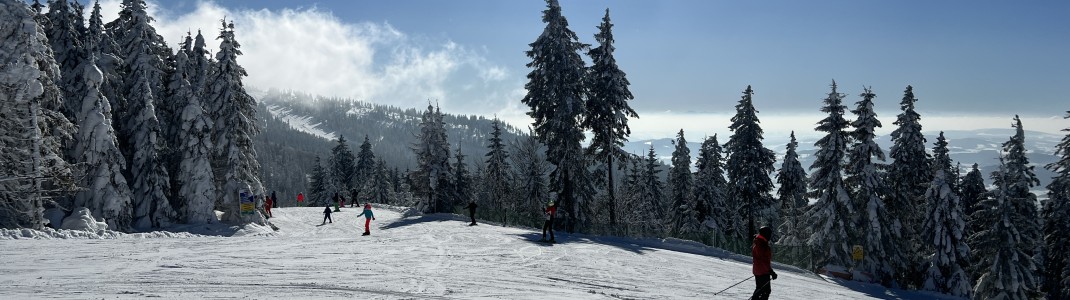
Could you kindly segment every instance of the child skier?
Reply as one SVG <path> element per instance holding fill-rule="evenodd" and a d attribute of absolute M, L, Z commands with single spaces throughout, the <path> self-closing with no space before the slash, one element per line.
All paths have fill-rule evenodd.
<path fill-rule="evenodd" d="M 372 212 L 370 203 L 366 203 L 363 210 L 362 214 L 365 218 L 366 219 L 365 224 L 365 232 L 361 235 L 365 236 L 370 235 L 370 222 L 375 219 L 374 215 Z"/>
<path fill-rule="evenodd" d="M 273 198 L 271 197 L 266 197 L 265 202 L 266 202 L 264 208 L 265 211 L 268 219 L 272 217 L 271 210 L 274 204 Z"/>
<path fill-rule="evenodd" d="M 333 220 L 331 220 L 331 215 L 332 211 L 329 205 L 326 205 L 324 211 L 324 220 L 322 224 L 321 225 L 328 223 L 328 221 L 333 224 Z"/>

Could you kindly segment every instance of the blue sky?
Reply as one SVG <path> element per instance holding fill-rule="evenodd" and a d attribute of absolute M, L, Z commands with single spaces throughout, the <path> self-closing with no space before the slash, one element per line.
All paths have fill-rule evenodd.
<path fill-rule="evenodd" d="M 563 12 L 583 43 L 595 43 L 593 36 L 607 6 L 613 20 L 619 66 L 627 73 L 636 99 L 631 103 L 652 132 L 669 136 L 685 124 L 663 124 L 684 115 L 715 116 L 731 114 L 742 90 L 749 84 L 756 90 L 755 105 L 767 119 L 784 118 L 792 128 L 812 128 L 831 79 L 835 79 L 852 107 L 864 84 L 877 92 L 877 110 L 886 127 L 891 127 L 905 85 L 913 85 L 922 117 L 953 117 L 955 121 L 934 122 L 925 130 L 995 127 L 1006 128 L 1014 114 L 1051 122 L 1038 129 L 1051 132 L 1068 126 L 1061 118 L 1070 106 L 1070 1 L 684 1 L 616 1 L 562 0 Z M 245 44 L 248 64 L 279 65 L 278 61 L 327 59 L 321 73 L 309 68 L 307 77 L 319 82 L 302 86 L 299 79 L 272 81 L 253 71 L 281 75 L 288 70 L 250 67 L 252 84 L 291 88 L 401 106 L 414 106 L 429 99 L 439 100 L 448 112 L 516 117 L 526 109 L 519 102 L 527 73 L 525 51 L 543 29 L 543 1 L 460 0 L 340 1 L 264 1 L 236 0 L 208 2 L 176 0 L 154 3 L 164 38 L 177 41 L 167 28 L 205 28 L 214 36 L 218 14 L 229 14 L 238 21 L 238 39 Z M 323 34 L 319 39 L 338 40 L 354 47 L 304 57 L 298 52 L 280 52 L 260 58 L 255 49 L 288 42 L 288 38 L 276 34 L 291 26 L 300 32 L 341 30 L 337 35 Z M 347 63 L 332 63 L 329 59 L 355 53 L 351 68 L 330 69 Z M 724 128 L 728 121 L 718 119 L 702 126 Z M 353 72 L 362 76 L 335 78 Z M 700 133 L 728 132 L 719 128 Z"/>

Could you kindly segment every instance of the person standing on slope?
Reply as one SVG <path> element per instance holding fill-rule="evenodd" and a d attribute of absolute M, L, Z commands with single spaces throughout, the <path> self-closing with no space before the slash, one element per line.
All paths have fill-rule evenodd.
<path fill-rule="evenodd" d="M 548 230 L 551 238 L 547 241 L 553 243 L 557 242 L 555 240 L 553 228 L 553 223 L 556 213 L 557 206 L 552 199 L 544 210 L 544 216 L 545 220 L 543 230 L 543 235 L 541 241 L 546 242 L 546 236 Z"/>
<path fill-rule="evenodd" d="M 340 212 L 339 205 L 340 201 L 340 197 L 338 193 L 336 192 L 335 192 L 332 198 L 334 205 L 334 212 Z"/>
<path fill-rule="evenodd" d="M 303 193 L 299 193 L 297 196 L 297 198 L 298 206 L 302 206 L 304 198 Z"/>
<path fill-rule="evenodd" d="M 475 215 L 476 208 L 479 206 L 474 202 L 476 201 L 472 201 L 464 208 L 469 210 L 471 221 L 470 226 L 477 225 Z"/>
<path fill-rule="evenodd" d="M 333 223 L 333 220 L 331 220 L 331 215 L 332 211 L 329 205 L 326 205 L 324 211 L 324 220 L 322 224 L 321 225 L 329 223 L 327 222 Z"/>
<path fill-rule="evenodd" d="M 273 197 L 267 197 L 266 196 L 264 209 L 268 219 L 272 217 L 271 210 L 274 204 Z"/>
<path fill-rule="evenodd" d="M 374 215 L 372 212 L 370 203 L 366 203 L 363 212 L 361 213 L 365 218 L 365 232 L 361 235 L 365 236 L 370 235 L 370 222 L 375 219 Z"/>
<path fill-rule="evenodd" d="M 271 195 L 272 207 L 273 208 L 278 208 L 278 202 L 275 191 L 272 191 Z"/>
<path fill-rule="evenodd" d="M 752 256 L 753 260 L 752 271 L 756 279 L 756 288 L 751 298 L 753 300 L 768 300 L 771 293 L 771 280 L 777 279 L 777 274 L 771 267 L 772 250 L 769 243 L 772 233 L 771 227 L 764 226 L 759 229 L 759 234 L 755 236 L 752 246 Z"/>

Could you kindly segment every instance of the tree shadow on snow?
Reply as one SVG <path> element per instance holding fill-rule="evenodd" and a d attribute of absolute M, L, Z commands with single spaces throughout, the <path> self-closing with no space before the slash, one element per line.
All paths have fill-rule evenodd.
<path fill-rule="evenodd" d="M 538 231 L 529 233 L 513 234 L 523 240 L 541 246 L 546 246 L 572 244 L 599 244 L 613 247 L 639 254 L 656 249 L 649 247 L 633 243 L 629 243 L 622 241 L 610 241 L 599 238 L 583 237 L 578 237 L 577 235 L 560 232 L 555 232 L 555 243 L 549 243 L 541 241 L 543 237 L 541 231 Z"/>
<path fill-rule="evenodd" d="M 429 214 L 410 217 L 403 218 L 385 225 L 380 228 L 383 229 L 390 229 L 399 228 L 416 224 L 434 222 L 445 222 L 458 221 L 467 222 L 471 220 L 459 218 L 459 216 L 451 214 L 440 213 L 438 214 Z"/>

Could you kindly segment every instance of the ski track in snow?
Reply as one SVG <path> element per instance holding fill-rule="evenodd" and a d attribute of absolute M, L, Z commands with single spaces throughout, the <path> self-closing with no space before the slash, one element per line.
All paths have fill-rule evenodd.
<path fill-rule="evenodd" d="M 240 237 L 0 240 L 0 299 L 75 298 L 171 298 L 194 299 L 245 298 L 477 299 L 747 299 L 754 287 L 752 279 L 715 296 L 711 295 L 749 276 L 751 266 L 736 259 L 706 256 L 636 245 L 624 239 L 586 237 L 557 233 L 559 243 L 553 245 L 537 242 L 542 232 L 484 224 L 472 226 L 452 215 L 428 215 L 403 218 L 399 212 L 377 208 L 371 236 L 361 236 L 363 223 L 359 208 L 345 208 L 331 216 L 336 222 L 317 227 L 322 219 L 322 207 L 273 209 L 274 218 L 270 219 L 281 231 L 267 235 Z M 773 299 L 787 299 L 940 298 L 932 294 L 911 293 L 885 294 L 884 288 L 855 284 L 857 291 L 827 281 L 812 274 L 781 270 L 779 279 L 773 282 Z"/>

